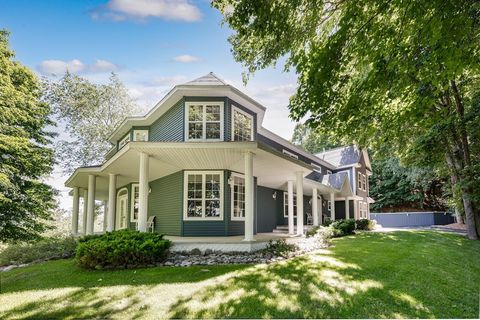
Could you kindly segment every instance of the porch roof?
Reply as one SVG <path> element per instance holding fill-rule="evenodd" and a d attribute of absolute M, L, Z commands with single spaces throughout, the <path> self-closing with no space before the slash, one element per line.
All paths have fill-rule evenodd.
<path fill-rule="evenodd" d="M 139 178 L 139 165 L 140 153 L 146 153 L 150 156 L 149 167 L 149 182 L 181 170 L 200 170 L 219 169 L 235 171 L 240 173 L 244 173 L 244 152 L 249 151 L 255 154 L 253 174 L 257 177 L 257 184 L 264 186 L 282 190 L 286 190 L 288 180 L 296 180 L 295 172 L 304 172 L 304 177 L 312 172 L 312 166 L 274 150 L 265 145 L 253 142 L 129 142 L 109 160 L 98 166 L 77 168 L 65 183 L 66 187 L 78 187 L 86 189 L 88 184 L 88 175 L 95 174 L 97 177 L 95 198 L 99 200 L 106 200 L 108 196 L 108 184 L 109 174 L 117 174 L 117 187 L 133 182 L 137 182 Z M 314 186 L 322 193 L 334 192 L 338 195 L 347 195 L 343 187 L 337 188 L 304 178 L 304 195 L 311 195 Z"/>

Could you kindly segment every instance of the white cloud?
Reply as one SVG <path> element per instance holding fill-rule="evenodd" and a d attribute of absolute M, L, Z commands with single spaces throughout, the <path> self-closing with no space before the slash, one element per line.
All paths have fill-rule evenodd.
<path fill-rule="evenodd" d="M 181 55 L 173 58 L 173 61 L 183 63 L 189 63 L 196 62 L 200 60 L 198 57 L 190 55 Z"/>
<path fill-rule="evenodd" d="M 120 21 L 128 19 L 143 20 L 152 17 L 167 20 L 193 22 L 201 20 L 202 15 L 198 7 L 192 4 L 187 0 L 110 0 L 106 5 L 99 7 L 92 11 L 91 16 L 94 20 L 107 19 L 115 21 Z"/>
<path fill-rule="evenodd" d="M 98 59 L 92 64 L 86 64 L 81 61 L 77 59 L 74 59 L 70 61 L 56 60 L 46 60 L 42 61 L 38 67 L 38 70 L 42 73 L 46 75 L 60 75 L 68 71 L 72 73 L 105 73 L 119 70 L 119 67 L 113 63 L 106 60 L 102 60 Z"/>

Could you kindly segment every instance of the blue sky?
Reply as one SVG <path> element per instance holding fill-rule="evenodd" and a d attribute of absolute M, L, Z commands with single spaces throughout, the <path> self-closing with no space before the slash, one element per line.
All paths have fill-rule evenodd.
<path fill-rule="evenodd" d="M 255 75 L 244 88 L 241 78 L 243 67 L 234 60 L 227 40 L 232 31 L 226 25 L 221 25 L 222 17 L 218 11 L 210 7 L 209 0 L 92 0 L 76 1 L 44 0 L 40 1 L 10 0 L 0 0 L 0 27 L 11 31 L 10 44 L 18 60 L 32 69 L 40 76 L 53 77 L 60 75 L 67 69 L 96 82 L 104 82 L 111 71 L 116 71 L 138 104 L 147 110 L 157 102 L 175 85 L 201 76 L 211 71 L 268 107 L 263 126 L 288 139 L 291 137 L 294 125 L 288 118 L 288 99 L 295 89 L 296 77 L 293 73 L 283 73 L 283 66 L 262 71 Z M 72 206 L 63 186 L 65 178 L 56 167 L 55 174 L 47 181 L 60 191 L 60 205 L 67 210 Z"/>

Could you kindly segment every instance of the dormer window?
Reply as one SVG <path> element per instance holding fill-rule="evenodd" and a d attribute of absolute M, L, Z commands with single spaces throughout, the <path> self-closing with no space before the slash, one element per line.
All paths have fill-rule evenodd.
<path fill-rule="evenodd" d="M 216 141 L 223 140 L 223 102 L 190 102 L 186 104 L 186 126 L 185 141 Z"/>
<path fill-rule="evenodd" d="M 148 141 L 148 130 L 134 130 L 133 133 L 133 141 Z"/>
<path fill-rule="evenodd" d="M 124 146 L 129 142 L 130 142 L 130 133 L 128 133 L 125 137 L 120 140 L 118 144 L 118 149 L 120 149 Z"/>
<path fill-rule="evenodd" d="M 253 141 L 253 116 L 239 109 L 240 108 L 233 107 L 232 122 L 232 141 Z"/>

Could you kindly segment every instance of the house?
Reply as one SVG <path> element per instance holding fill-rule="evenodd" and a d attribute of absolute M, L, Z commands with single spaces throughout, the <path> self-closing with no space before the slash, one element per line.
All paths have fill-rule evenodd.
<path fill-rule="evenodd" d="M 267 109 L 251 98 L 211 73 L 192 81 L 176 86 L 156 105 L 146 115 L 126 118 L 108 138 L 114 146 L 108 153 L 102 165 L 77 168 L 66 182 L 66 186 L 73 189 L 72 233 L 78 233 L 80 198 L 83 198 L 83 234 L 93 234 L 95 201 L 105 201 L 105 229 L 109 231 L 128 228 L 143 231 L 153 231 L 177 237 L 208 236 L 241 236 L 248 241 L 254 241 L 256 234 L 271 232 L 279 226 L 287 225 L 289 234 L 303 234 L 305 225 L 319 225 L 324 219 L 369 218 L 368 176 L 372 174 L 367 150 L 361 150 L 355 146 L 348 146 L 312 155 L 261 126 Z"/>

